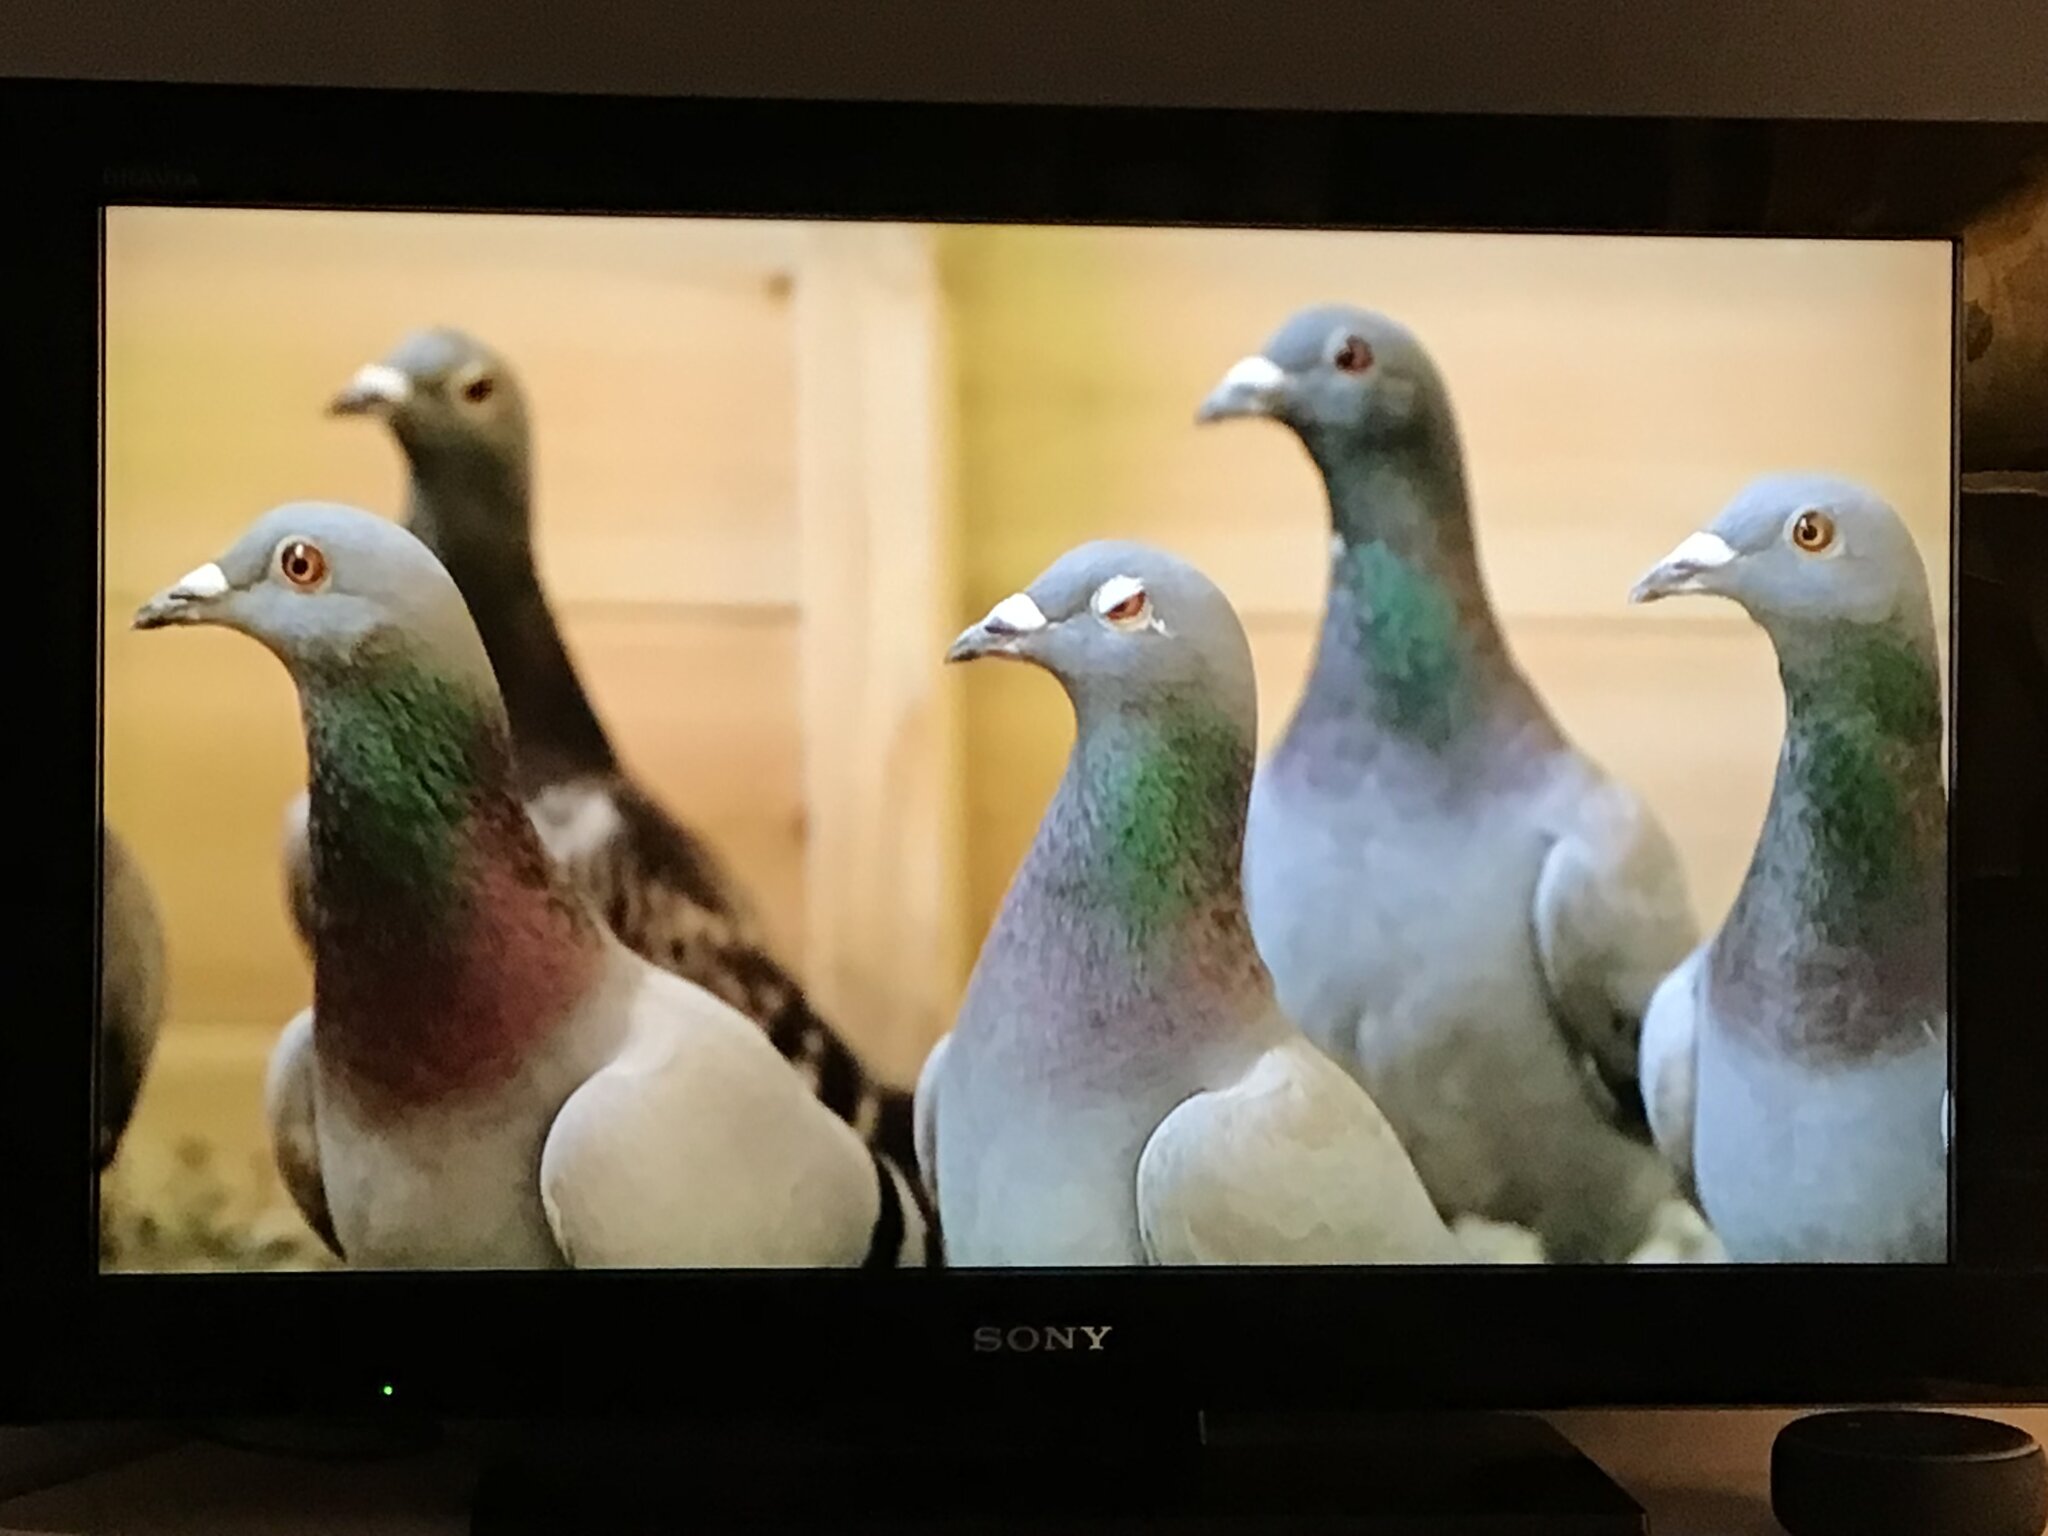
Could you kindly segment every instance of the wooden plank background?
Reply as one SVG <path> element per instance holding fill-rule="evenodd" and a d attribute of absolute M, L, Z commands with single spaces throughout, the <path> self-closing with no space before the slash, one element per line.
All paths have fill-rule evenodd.
<path fill-rule="evenodd" d="M 1292 707 L 1313 639 L 1326 544 L 1319 489 L 1296 445 L 1269 423 L 1192 427 L 1192 410 L 1219 374 L 1301 303 L 1340 298 L 1386 308 L 1418 329 L 1449 378 L 1465 432 L 1485 566 L 1516 651 L 1577 739 L 1650 796 L 1681 843 L 1703 918 L 1718 918 L 1740 877 L 1767 790 L 1781 709 L 1767 647 L 1734 609 L 1701 602 L 1628 610 L 1631 581 L 1758 470 L 1821 466 L 1869 480 L 1913 521 L 1937 594 L 1946 590 L 1950 253 L 1938 246 L 1156 231 L 836 228 L 671 221 L 118 210 L 108 220 L 106 799 L 166 907 L 173 1015 L 134 1136 L 145 1150 L 203 1132 L 233 1168 L 260 1164 L 259 1060 L 309 987 L 279 900 L 278 813 L 304 775 L 292 690 L 277 663 L 239 636 L 130 633 L 135 603 L 223 547 L 264 507 L 309 495 L 397 511 L 401 461 L 379 427 L 322 416 L 330 393 L 417 324 L 458 323 L 504 351 L 522 375 L 535 421 L 541 571 L 596 702 L 642 781 L 718 845 L 752 890 L 771 933 L 882 1069 L 907 1080 L 937 1031 L 1061 765 L 1071 726 L 1052 682 L 1018 668 L 939 669 L 944 638 L 1082 538 L 1148 538 L 1194 558 L 1233 595 L 1254 641 L 1268 739 Z"/>

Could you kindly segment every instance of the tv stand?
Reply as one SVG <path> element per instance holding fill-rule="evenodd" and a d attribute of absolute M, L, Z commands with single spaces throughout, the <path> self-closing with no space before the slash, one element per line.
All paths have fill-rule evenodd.
<path fill-rule="evenodd" d="M 474 1536 L 552 1536 L 561 1530 L 602 1530 L 613 1536 L 655 1533 L 910 1536 L 964 1529 L 1014 1536 L 1079 1536 L 1185 1532 L 1214 1536 L 1486 1536 L 1645 1536 L 1648 1519 L 1635 1501 L 1550 1425 L 1522 1415 L 1239 1414 L 1083 1416 L 1064 1413 L 835 1426 L 776 1422 L 584 1424 L 511 1433 L 485 1465 L 472 1511 Z"/>

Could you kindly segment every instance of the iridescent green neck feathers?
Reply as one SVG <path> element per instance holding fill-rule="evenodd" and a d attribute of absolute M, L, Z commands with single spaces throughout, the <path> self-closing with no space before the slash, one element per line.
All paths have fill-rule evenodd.
<path fill-rule="evenodd" d="M 1039 845 L 1042 863 L 1067 866 L 1063 882 L 1095 918 L 1117 926 L 1142 945 L 1162 937 L 1193 914 L 1236 901 L 1253 758 L 1251 745 L 1241 725 L 1199 701 L 1186 701 L 1170 711 L 1142 715 L 1122 714 L 1084 728 Z"/>
<path fill-rule="evenodd" d="M 407 657 L 388 657 L 303 684 L 309 758 L 312 852 L 321 908 L 341 919 L 374 903 L 391 916 L 400 914 L 438 927 L 465 907 L 468 845 L 479 810 L 508 793 L 509 754 L 500 710 L 471 684 L 444 676 Z"/>
<path fill-rule="evenodd" d="M 1834 909 L 1864 909 L 1892 898 L 1937 867 L 1944 841 L 1945 804 L 1941 782 L 1942 717 L 1936 660 L 1931 642 L 1893 628 L 1843 625 L 1778 638 L 1786 698 L 1787 732 L 1772 816 L 1789 818 L 1804 832 L 1814 855 L 1813 881 L 1823 883 Z"/>
<path fill-rule="evenodd" d="M 1364 544 L 1340 544 L 1333 561 L 1332 586 L 1368 680 L 1366 706 L 1379 726 L 1435 747 L 1447 743 L 1472 712 L 1471 657 L 1455 600 L 1440 578 L 1376 539 Z"/>

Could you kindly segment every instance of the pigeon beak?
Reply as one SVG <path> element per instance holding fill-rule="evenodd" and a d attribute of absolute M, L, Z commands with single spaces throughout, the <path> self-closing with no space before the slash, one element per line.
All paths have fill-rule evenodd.
<path fill-rule="evenodd" d="M 949 663 L 967 661 L 989 656 L 1017 656 L 1026 638 L 1047 627 L 1047 618 L 1029 594 L 1019 592 L 1005 598 L 995 606 L 983 620 L 963 631 L 946 651 L 945 661 Z"/>
<path fill-rule="evenodd" d="M 1263 355 L 1251 355 L 1231 366 L 1195 413 L 1198 424 L 1239 417 L 1274 416 L 1285 403 L 1288 379 L 1284 370 Z"/>
<path fill-rule="evenodd" d="M 211 620 L 216 602 L 230 591 L 230 584 L 218 563 L 208 563 L 189 573 L 145 602 L 137 611 L 131 623 L 136 630 L 148 630 L 179 625 L 202 624 Z"/>
<path fill-rule="evenodd" d="M 1715 591 L 1712 574 L 1734 561 L 1737 553 L 1722 537 L 1708 530 L 1689 535 L 1661 562 L 1644 575 L 1630 593 L 1630 603 L 1645 603 L 1669 596 L 1687 593 L 1705 593 Z"/>
<path fill-rule="evenodd" d="M 389 413 L 406 403 L 412 392 L 412 382 L 404 372 L 387 364 L 371 363 L 360 368 L 344 389 L 330 401 L 327 414 L 339 416 Z"/>

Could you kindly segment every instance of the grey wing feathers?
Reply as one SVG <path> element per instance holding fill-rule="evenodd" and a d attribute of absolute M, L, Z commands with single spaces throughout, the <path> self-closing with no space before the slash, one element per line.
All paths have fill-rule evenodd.
<path fill-rule="evenodd" d="M 1677 851 L 1639 798 L 1609 780 L 1580 797 L 1567 826 L 1554 838 L 1538 875 L 1532 914 L 1535 943 L 1553 1010 L 1573 1048 L 1582 1054 L 1613 1101 L 1616 1120 L 1647 1134 L 1638 1080 L 1641 1024 L 1654 990 L 1698 940 Z"/>
<path fill-rule="evenodd" d="M 1290 1264 L 1449 1263 L 1463 1257 L 1390 1125 L 1348 1074 L 1298 1037 L 1265 1051 L 1235 1084 L 1187 1098 L 1158 1125 L 1139 1158 L 1136 1190 L 1142 1242 L 1154 1264 Z"/>
<path fill-rule="evenodd" d="M 1703 944 L 1660 984 L 1646 1012 L 1642 1037 L 1640 1078 L 1647 1119 L 1656 1145 L 1674 1169 L 1688 1198 L 1697 1199 L 1693 1161 L 1699 975 L 1707 949 Z"/>
<path fill-rule="evenodd" d="M 284 814 L 282 849 L 287 906 L 296 933 L 303 947 L 310 953 L 313 945 L 314 919 L 314 899 L 307 825 L 309 798 L 302 792 L 289 803 Z"/>
<path fill-rule="evenodd" d="M 904 1169 L 915 1162 L 909 1094 L 872 1078 L 856 1053 L 814 1009 L 799 982 L 770 952 L 710 851 L 623 777 L 606 776 L 555 787 L 536 797 L 531 808 L 544 841 L 621 942 L 645 960 L 708 990 L 756 1022 L 781 1054 L 809 1083 L 816 1097 L 855 1129 L 870 1146 Z"/>
<path fill-rule="evenodd" d="M 701 991 L 633 959 L 645 974 L 634 983 L 633 1031 L 623 1049 L 568 1097 L 547 1133 L 540 1168 L 542 1202 L 560 1251 L 575 1267 L 823 1267 L 862 1264 L 873 1250 L 884 1192 L 874 1159 L 850 1129 L 805 1092 L 750 1022 Z"/>
<path fill-rule="evenodd" d="M 306 1222 L 337 1257 L 343 1257 L 327 1203 L 320 1168 L 317 1136 L 312 1045 L 313 1011 L 309 1008 L 296 1015 L 286 1026 L 271 1054 L 265 1085 L 265 1109 L 271 1135 L 273 1152 L 282 1183 Z"/>

